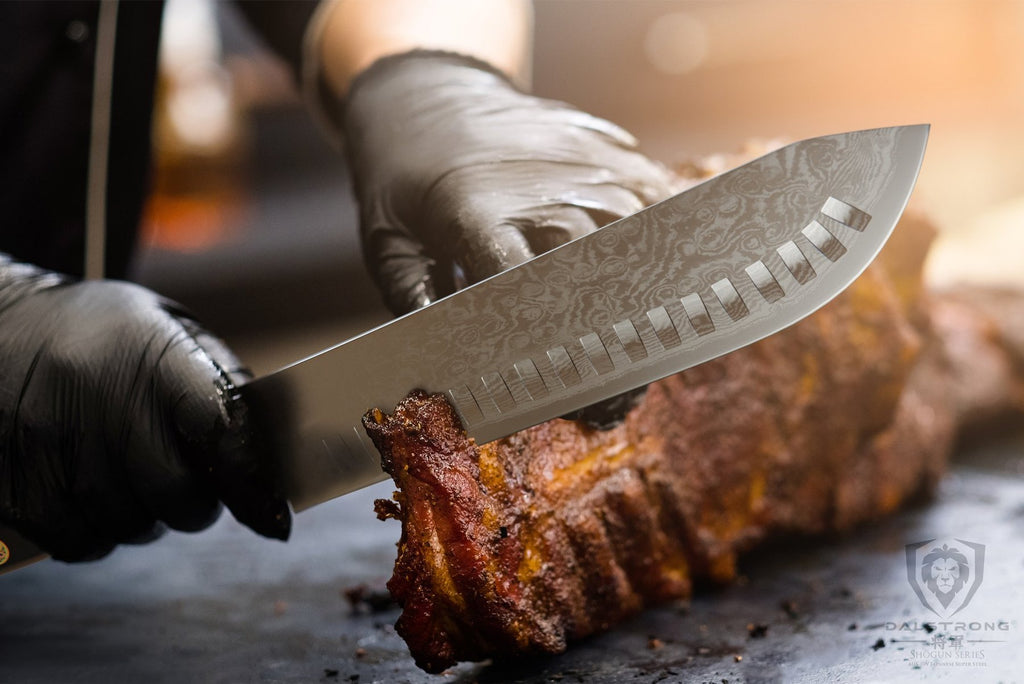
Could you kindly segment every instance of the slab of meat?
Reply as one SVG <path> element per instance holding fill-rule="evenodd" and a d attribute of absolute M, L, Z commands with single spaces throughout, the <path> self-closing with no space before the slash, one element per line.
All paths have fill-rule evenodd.
<path fill-rule="evenodd" d="M 756 344 L 656 383 L 621 426 L 602 433 L 575 421 L 555 420 L 483 446 L 468 439 L 444 397 L 413 393 L 390 415 L 371 410 L 363 421 L 398 489 L 394 501 L 378 501 L 378 515 L 401 519 L 402 532 L 390 590 L 404 610 L 396 626 L 421 668 L 437 673 L 457 661 L 520 653 L 558 653 L 572 641 L 604 629 L 649 605 L 689 595 L 695 581 L 727 582 L 735 576 L 737 555 L 766 538 L 841 530 L 890 512 L 911 498 L 931 491 L 941 474 L 960 424 L 1024 407 L 1023 362 L 1006 341 L 1015 334 L 990 312 L 1015 306 L 1024 321 L 1024 298 L 981 293 L 938 298 L 923 292 L 919 273 L 931 232 L 927 220 L 912 212 L 905 217 L 882 256 L 845 292 L 811 318 Z"/>

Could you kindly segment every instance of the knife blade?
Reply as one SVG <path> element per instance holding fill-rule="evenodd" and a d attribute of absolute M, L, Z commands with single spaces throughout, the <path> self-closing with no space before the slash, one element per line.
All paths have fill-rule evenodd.
<path fill-rule="evenodd" d="M 867 130 L 815 138 L 791 144 L 427 306 L 244 386 L 243 395 L 272 426 L 270 432 L 283 440 L 273 447 L 285 475 L 288 496 L 296 511 L 384 479 L 378 455 L 362 428 L 361 417 L 373 406 L 389 411 L 414 388 L 446 394 L 470 436 L 482 444 L 648 383 L 755 342 L 811 314 L 848 286 L 870 263 L 886 241 L 908 201 L 922 162 L 929 126 L 919 125 Z"/>
<path fill-rule="evenodd" d="M 361 418 L 372 407 L 390 410 L 414 388 L 446 394 L 469 435 L 482 444 L 646 384 L 751 344 L 808 316 L 840 293 L 869 265 L 891 234 L 916 183 L 929 133 L 928 124 L 874 129 L 819 137 L 793 143 L 420 309 L 249 383 L 239 389 L 266 441 L 263 447 L 280 468 L 290 503 L 298 511 L 385 479 L 378 453 L 362 429 Z M 30 562 L 34 549 L 20 539 L 6 553 L 10 568 Z"/>

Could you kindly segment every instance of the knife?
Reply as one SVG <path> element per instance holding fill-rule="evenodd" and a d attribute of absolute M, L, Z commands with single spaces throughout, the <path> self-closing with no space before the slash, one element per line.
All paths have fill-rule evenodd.
<path fill-rule="evenodd" d="M 446 394 L 470 437 L 483 444 L 638 387 L 756 342 L 806 317 L 835 297 L 859 276 L 884 245 L 906 205 L 919 173 L 929 132 L 928 124 L 866 130 L 814 138 L 788 145 L 427 306 L 242 386 L 241 394 L 267 437 L 264 447 L 280 468 L 291 505 L 297 511 L 385 479 L 378 453 L 362 429 L 361 417 L 374 406 L 389 411 L 414 388 Z M 0 528 L 0 574 L 8 566 L 22 566 L 35 550 L 22 539 Z"/>

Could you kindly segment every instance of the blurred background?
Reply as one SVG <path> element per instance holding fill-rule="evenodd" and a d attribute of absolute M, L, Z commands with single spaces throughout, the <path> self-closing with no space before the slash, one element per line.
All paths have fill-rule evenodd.
<path fill-rule="evenodd" d="M 929 265 L 930 279 L 944 286 L 965 279 L 1023 283 L 1024 209 L 1024 3 L 1013 0 L 787 0 L 771 2 L 748 0 L 535 0 L 534 92 L 563 100 L 623 125 L 638 137 L 646 153 L 672 166 L 700 156 L 737 152 L 762 140 L 790 140 L 869 127 L 931 122 L 931 140 L 915 198 L 944 231 Z M 134 277 L 141 282 L 185 303 L 232 344 L 259 374 L 389 319 L 361 263 L 353 203 L 341 154 L 329 146 L 303 109 L 286 71 L 247 30 L 229 4 L 204 0 L 170 0 L 167 5 L 155 136 L 158 170 Z"/>
<path fill-rule="evenodd" d="M 766 140 L 789 140 L 878 126 L 931 122 L 933 131 L 914 202 L 931 214 L 944 233 L 930 265 L 933 280 L 948 284 L 964 277 L 1024 283 L 1024 125 L 1024 2 L 1017 0 L 828 0 L 824 1 L 536 0 L 533 89 L 618 122 L 635 133 L 647 153 L 673 166 L 707 155 L 730 155 Z M 155 131 L 157 169 L 134 278 L 190 307 L 260 375 L 389 319 L 362 265 L 353 203 L 341 154 L 329 146 L 302 107 L 286 71 L 243 26 L 228 2 L 168 0 Z M 362 583 L 379 588 L 393 565 L 399 523 L 377 523 L 371 502 L 394 488 L 385 482 L 302 513 L 286 546 L 260 539 L 225 515 L 202 535 L 170 534 L 149 547 L 124 547 L 97 563 L 73 566 L 45 561 L 0 581 L 0 680 L 33 682 L 200 681 L 383 681 L 424 681 L 390 624 L 398 613 L 353 615 L 344 596 Z M 991 545 L 984 586 L 973 604 L 986 617 L 1013 618 L 1012 643 L 991 645 L 992 666 L 1007 682 L 1019 677 L 1021 591 L 1019 443 L 983 455 L 993 468 L 955 466 L 935 502 L 853 535 L 784 547 L 780 556 L 753 559 L 757 572 L 731 590 L 696 597 L 691 606 L 657 609 L 544 665 L 536 677 L 617 681 L 638 672 L 636 681 L 661 681 L 686 663 L 708 681 L 737 670 L 753 681 L 835 678 L 889 681 L 911 673 L 901 646 L 879 650 L 875 628 L 899 615 L 926 617 L 907 588 L 903 543 L 946 530 Z M 465 666 L 453 680 L 508 681 L 501 670 Z M 767 639 L 748 639 L 750 621 L 775 624 Z M 778 610 L 794 596 L 804 608 L 799 620 Z M 661 651 L 651 651 L 651 634 L 668 636 Z M 917 676 L 953 675 L 933 669 Z"/>

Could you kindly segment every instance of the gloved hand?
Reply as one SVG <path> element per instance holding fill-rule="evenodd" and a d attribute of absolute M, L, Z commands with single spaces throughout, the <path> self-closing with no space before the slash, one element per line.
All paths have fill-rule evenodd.
<path fill-rule="evenodd" d="M 417 51 L 382 59 L 356 78 L 340 116 L 359 206 L 365 260 L 389 307 L 400 315 L 454 291 L 456 266 L 472 284 L 668 196 L 670 189 L 667 170 L 637 152 L 635 139 L 619 127 L 561 103 L 520 93 L 503 75 L 472 59 L 446 53 Z M 590 411 L 593 423 L 615 422 L 600 411 Z M 614 417 L 621 417 L 631 404 L 619 402 Z"/>
<path fill-rule="evenodd" d="M 174 304 L 139 286 L 113 281 L 75 282 L 0 255 L 0 519 L 59 560 L 73 561 L 99 558 L 119 543 L 145 541 L 159 535 L 166 526 L 180 530 L 198 530 L 214 522 L 223 501 L 237 519 L 265 536 L 287 539 L 291 514 L 272 474 L 258 456 L 259 440 L 253 437 L 235 387 L 247 374 L 227 348 Z"/>
<path fill-rule="evenodd" d="M 521 93 L 503 76 L 478 61 L 447 53 L 417 51 L 382 59 L 358 77 L 351 88 L 342 113 L 342 123 L 359 206 L 366 261 L 391 310 L 400 315 L 453 291 L 452 268 L 456 264 L 472 284 L 667 196 L 670 187 L 666 170 L 637 152 L 635 139 L 619 127 L 564 104 Z"/>

